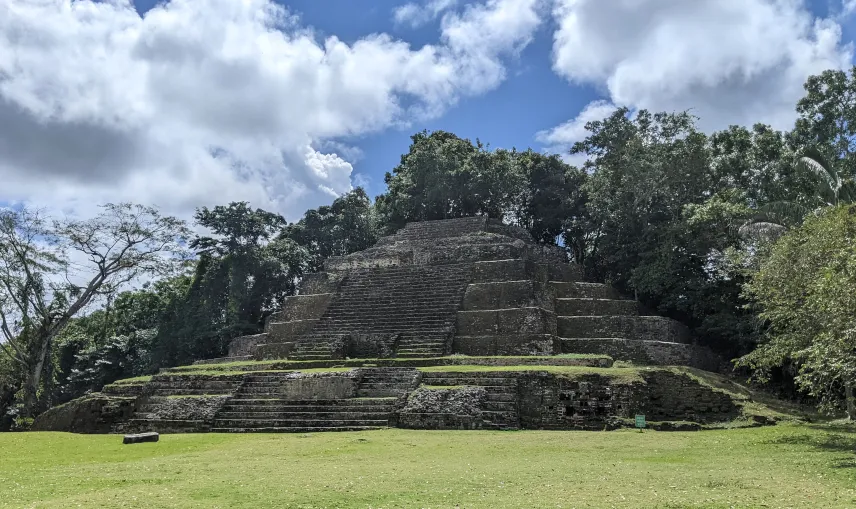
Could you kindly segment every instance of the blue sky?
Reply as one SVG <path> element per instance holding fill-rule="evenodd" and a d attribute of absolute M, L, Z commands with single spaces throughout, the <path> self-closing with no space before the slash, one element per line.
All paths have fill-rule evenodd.
<path fill-rule="evenodd" d="M 438 118 L 415 123 L 409 128 L 392 128 L 347 140 L 360 148 L 362 156 L 353 163 L 355 172 L 365 176 L 366 187 L 372 197 L 385 190 L 384 174 L 398 164 L 401 155 L 408 150 L 411 135 L 422 130 L 446 130 L 474 141 L 478 138 L 494 147 L 509 148 L 540 147 L 534 138 L 536 132 L 550 128 L 576 115 L 589 102 L 599 97 L 593 86 L 570 84 L 551 70 L 552 24 L 538 30 L 534 40 L 509 67 L 507 79 L 496 89 L 481 96 L 465 99 Z M 336 36 L 349 44 L 372 33 L 388 33 L 417 47 L 437 41 L 439 20 L 416 29 L 396 25 L 393 18 L 393 9 L 407 2 L 399 0 L 300 0 L 279 3 L 299 15 L 303 23 L 316 29 L 319 37 Z M 143 14 L 158 2 L 147 0 L 135 0 L 136 9 Z"/>
<path fill-rule="evenodd" d="M 327 203 L 356 183 L 366 182 L 371 196 L 384 191 L 383 175 L 397 164 L 414 131 L 443 129 L 502 148 L 518 147 L 563 153 L 582 136 L 585 121 L 603 117 L 616 106 L 662 110 L 694 109 L 705 131 L 761 121 L 783 130 L 791 127 L 803 79 L 826 68 L 848 68 L 853 62 L 853 0 L 776 1 L 772 0 L 646 0 L 607 2 L 600 0 L 303 0 L 290 2 L 213 0 L 135 1 L 133 5 L 65 1 L 67 9 L 47 9 L 21 4 L 0 20 L 0 45 L 18 48 L 0 61 L 0 112 L 7 128 L 0 127 L 0 176 L 8 185 L 0 191 L 0 203 L 21 201 L 86 215 L 95 203 L 122 198 L 152 203 L 186 218 L 195 207 L 244 200 L 295 219 L 307 208 Z M 395 14 L 405 8 L 427 14 L 420 25 Z M 298 16 L 288 25 L 276 21 L 285 13 Z"/>

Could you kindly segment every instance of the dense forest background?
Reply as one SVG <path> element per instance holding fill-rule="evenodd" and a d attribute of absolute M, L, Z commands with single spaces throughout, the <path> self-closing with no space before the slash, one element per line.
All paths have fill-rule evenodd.
<path fill-rule="evenodd" d="M 811 76 L 796 109 L 798 119 L 790 132 L 778 132 L 766 125 L 736 126 L 710 134 L 699 132 L 692 114 L 621 110 L 587 125 L 588 136 L 571 150 L 588 158 L 582 168 L 569 165 L 558 156 L 526 151 L 496 149 L 441 131 L 417 133 L 397 166 L 385 175 L 387 190 L 373 201 L 360 187 L 290 224 L 280 215 L 239 202 L 197 210 L 194 229 L 149 207 L 107 204 L 101 216 L 85 221 L 58 221 L 26 209 L 0 210 L 0 315 L 3 335 L 0 356 L 0 429 L 23 429 L 37 412 L 98 389 L 116 379 L 153 373 L 161 368 L 224 355 L 231 338 L 261 332 L 266 317 L 281 305 L 303 275 L 319 270 L 327 257 L 362 250 L 408 222 L 485 214 L 528 229 L 537 241 L 565 247 L 569 261 L 581 264 L 591 280 L 608 282 L 648 306 L 691 327 L 700 341 L 735 362 L 735 372 L 790 397 L 805 397 L 832 413 L 843 411 L 854 417 L 853 384 L 856 379 L 856 137 L 856 69 Z M 148 281 L 137 289 L 127 290 L 127 281 Z"/>

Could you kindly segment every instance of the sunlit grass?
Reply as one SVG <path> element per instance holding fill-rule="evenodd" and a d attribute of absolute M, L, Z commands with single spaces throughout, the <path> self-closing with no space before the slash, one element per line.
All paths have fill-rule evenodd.
<path fill-rule="evenodd" d="M 602 508 L 788 508 L 844 508 L 856 506 L 856 433 L 853 429 L 786 425 L 751 429 L 696 432 L 544 432 L 414 431 L 394 429 L 357 433 L 258 435 L 163 435 L 159 443 L 122 446 L 120 436 L 49 433 L 0 434 L 0 507 L 67 508 L 331 508 L 452 507 L 471 508 L 523 507 Z"/>

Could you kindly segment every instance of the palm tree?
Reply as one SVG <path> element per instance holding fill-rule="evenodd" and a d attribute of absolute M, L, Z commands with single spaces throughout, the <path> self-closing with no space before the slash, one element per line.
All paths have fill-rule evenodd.
<path fill-rule="evenodd" d="M 817 178 L 818 182 L 815 193 L 817 206 L 812 208 L 793 201 L 781 201 L 771 202 L 759 208 L 755 217 L 740 229 L 740 233 L 755 240 L 774 240 L 793 227 L 798 226 L 808 214 L 817 212 L 826 207 L 856 202 L 856 184 L 853 179 L 842 177 L 831 163 L 815 147 L 806 150 L 797 162 L 796 168 Z"/>

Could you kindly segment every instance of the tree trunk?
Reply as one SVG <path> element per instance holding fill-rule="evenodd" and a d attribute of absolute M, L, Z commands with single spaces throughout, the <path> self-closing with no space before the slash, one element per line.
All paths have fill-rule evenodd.
<path fill-rule="evenodd" d="M 34 364 L 30 369 L 25 386 L 24 417 L 34 417 L 38 398 L 38 391 L 48 352 L 50 343 L 52 336 L 43 340 Z"/>
<path fill-rule="evenodd" d="M 849 421 L 856 419 L 856 391 L 854 391 L 854 382 L 848 379 L 845 383 L 845 406 Z"/>

